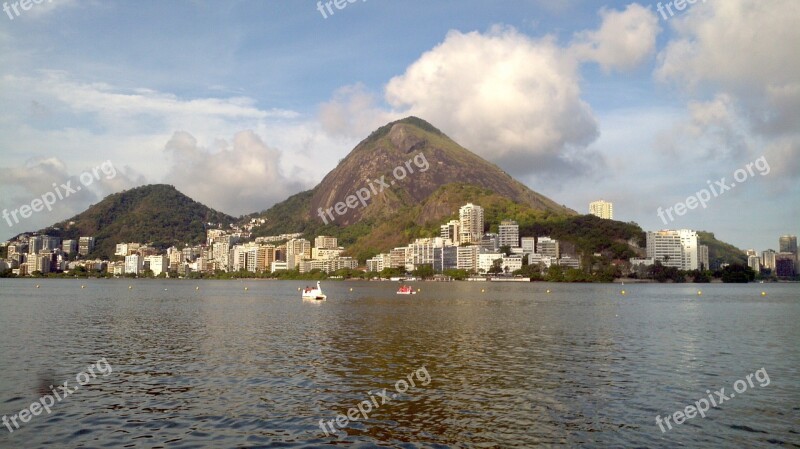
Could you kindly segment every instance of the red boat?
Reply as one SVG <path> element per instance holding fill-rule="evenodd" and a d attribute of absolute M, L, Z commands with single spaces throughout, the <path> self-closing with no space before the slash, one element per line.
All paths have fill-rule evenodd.
<path fill-rule="evenodd" d="M 418 293 L 411 287 L 406 285 L 402 285 L 397 292 L 398 295 L 413 295 Z"/>

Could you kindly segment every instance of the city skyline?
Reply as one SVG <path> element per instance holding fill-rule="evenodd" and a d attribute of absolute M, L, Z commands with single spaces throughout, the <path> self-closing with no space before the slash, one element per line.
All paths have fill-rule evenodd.
<path fill-rule="evenodd" d="M 0 124 L 0 153 L 4 154 L 1 208 L 13 210 L 51 191 L 53 186 L 77 179 L 106 159 L 120 171 L 113 179 L 102 179 L 13 227 L 0 226 L 0 240 L 66 219 L 110 193 L 145 184 L 170 182 L 191 198 L 233 216 L 258 211 L 314 185 L 362 139 L 379 126 L 410 114 L 422 117 L 472 151 L 502 168 L 531 188 L 579 212 L 599 195 L 617 204 L 616 220 L 638 222 L 646 231 L 663 227 L 656 210 L 685 202 L 694 193 L 722 179 L 728 184 L 749 162 L 763 157 L 773 169 L 680 216 L 669 227 L 706 230 L 741 248 L 770 248 L 775 234 L 796 233 L 800 138 L 791 124 L 800 107 L 792 84 L 800 75 L 789 43 L 800 40 L 791 18 L 799 15 L 796 1 L 775 1 L 767 9 L 745 0 L 698 3 L 665 21 L 652 4 L 615 1 L 602 5 L 571 1 L 555 6 L 538 0 L 492 4 L 476 1 L 428 3 L 362 2 L 323 18 L 315 4 L 256 2 L 214 5 L 201 2 L 131 3 L 112 1 L 101 5 L 66 0 L 35 5 L 1 22 L 0 108 L 7 119 Z M 727 34 L 730 21 L 743 25 L 733 42 Z M 422 76 L 441 61 L 443 69 L 435 80 Z M 756 60 L 742 63 L 741 54 L 752 54 Z M 694 53 L 681 52 L 691 41 Z M 499 95 L 480 96 L 484 88 Z"/>

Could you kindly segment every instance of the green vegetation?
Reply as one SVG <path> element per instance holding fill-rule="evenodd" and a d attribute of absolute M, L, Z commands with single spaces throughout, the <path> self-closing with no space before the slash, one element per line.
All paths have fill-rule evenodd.
<path fill-rule="evenodd" d="M 717 267 L 724 263 L 735 265 L 747 266 L 747 257 L 743 251 L 730 244 L 717 240 L 714 234 L 709 232 L 698 231 L 698 244 L 708 246 L 709 250 L 709 262 L 712 267 Z M 711 268 L 706 266 L 706 269 Z"/>
<path fill-rule="evenodd" d="M 39 231 L 41 233 L 66 239 L 77 239 L 81 236 L 94 236 L 96 240 L 95 249 L 89 256 L 94 257 L 110 258 L 114 254 L 115 244 L 123 242 L 135 242 L 150 243 L 159 248 L 201 243 L 206 239 L 207 223 L 213 223 L 227 227 L 236 220 L 232 217 L 223 214 L 194 201 L 168 185 L 149 185 L 111 195 L 82 213 L 52 227 Z"/>

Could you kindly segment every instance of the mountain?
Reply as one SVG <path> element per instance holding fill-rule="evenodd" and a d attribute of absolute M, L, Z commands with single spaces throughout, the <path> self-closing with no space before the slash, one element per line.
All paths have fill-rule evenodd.
<path fill-rule="evenodd" d="M 698 244 L 708 246 L 709 250 L 709 264 L 712 266 L 717 266 L 722 263 L 735 264 L 747 266 L 747 257 L 744 251 L 732 245 L 716 239 L 714 233 L 703 231 L 698 231 Z"/>
<path fill-rule="evenodd" d="M 256 216 L 267 219 L 267 223 L 255 231 L 257 235 L 269 235 L 287 232 L 324 233 L 340 237 L 344 243 L 354 246 L 351 252 L 358 253 L 363 250 L 382 251 L 407 242 L 409 238 L 424 236 L 434 230 L 438 235 L 438 227 L 465 203 L 472 202 L 488 208 L 525 210 L 543 216 L 574 216 L 576 212 L 530 189 L 493 164 L 464 148 L 427 122 L 414 116 L 382 126 L 360 143 L 312 190 L 300 193 Z M 353 207 L 339 206 L 346 212 L 340 215 L 336 211 L 336 206 L 359 192 L 366 200 Z"/>
<path fill-rule="evenodd" d="M 38 232 L 43 234 L 76 239 L 80 236 L 94 236 L 96 240 L 95 251 L 90 255 L 100 257 L 110 257 L 115 253 L 115 244 L 125 242 L 149 242 L 161 247 L 176 246 L 181 247 L 185 244 L 205 242 L 207 223 L 227 225 L 236 222 L 235 218 L 209 208 L 191 199 L 170 185 L 148 185 L 110 195 L 76 216 Z"/>

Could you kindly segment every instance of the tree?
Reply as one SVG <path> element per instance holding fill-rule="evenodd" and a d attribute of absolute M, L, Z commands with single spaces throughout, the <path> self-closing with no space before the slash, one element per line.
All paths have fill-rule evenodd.
<path fill-rule="evenodd" d="M 722 269 L 721 276 L 723 283 L 747 283 L 753 281 L 755 278 L 755 272 L 750 267 L 736 264 L 730 265 Z"/>
<path fill-rule="evenodd" d="M 498 274 L 503 272 L 502 262 L 503 262 L 502 258 L 500 258 L 494 260 L 492 266 L 488 271 L 488 273 L 493 274 Z"/>
<path fill-rule="evenodd" d="M 426 264 L 415 267 L 417 268 L 412 272 L 412 276 L 418 277 L 422 279 L 432 278 L 434 276 L 435 272 L 430 264 Z"/>

